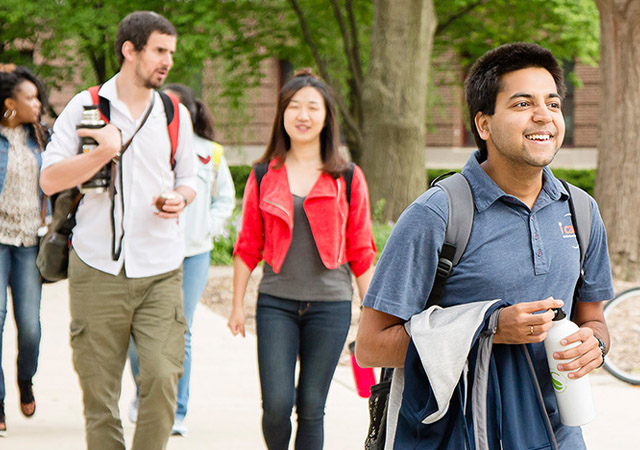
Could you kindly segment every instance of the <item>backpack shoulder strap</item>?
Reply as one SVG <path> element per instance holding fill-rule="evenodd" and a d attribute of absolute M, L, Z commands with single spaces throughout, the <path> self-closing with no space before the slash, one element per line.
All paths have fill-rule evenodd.
<path fill-rule="evenodd" d="M 572 319 L 574 317 L 579 295 L 579 290 L 584 283 L 584 262 L 587 249 L 589 245 L 592 221 L 592 210 L 593 206 L 591 200 L 586 192 L 562 179 L 558 179 L 569 193 L 569 206 L 575 235 L 578 243 L 580 254 L 580 274 L 574 291 L 574 295 L 570 317 Z"/>
<path fill-rule="evenodd" d="M 345 181 L 347 201 L 350 206 L 351 194 L 351 188 L 353 177 L 353 176 L 355 169 L 355 163 L 351 162 L 348 169 L 344 172 L 343 177 Z"/>
<path fill-rule="evenodd" d="M 106 98 L 99 96 L 99 91 L 102 85 L 98 85 L 87 88 L 92 98 L 92 104 L 98 106 L 101 118 L 105 123 L 109 123 L 110 119 L 110 102 Z"/>
<path fill-rule="evenodd" d="M 560 178 L 561 182 L 565 187 L 569 193 L 569 206 L 572 217 L 573 226 L 580 249 L 580 257 L 581 267 L 584 262 L 586 251 L 589 245 L 592 220 L 592 210 L 593 206 L 591 200 L 586 192 Z"/>
<path fill-rule="evenodd" d="M 175 95 L 166 93 L 161 91 L 158 91 L 162 100 L 167 121 L 167 126 L 171 144 L 171 166 L 175 167 L 175 155 L 178 144 L 178 137 L 180 121 L 179 114 L 179 100 Z"/>
<path fill-rule="evenodd" d="M 263 162 L 265 163 L 259 163 L 254 165 L 253 169 L 255 178 L 256 180 L 258 195 L 260 198 L 260 188 L 261 182 L 265 174 L 267 173 L 269 164 L 268 162 Z"/>
<path fill-rule="evenodd" d="M 461 173 L 453 173 L 450 177 L 435 179 L 432 185 L 441 188 L 447 195 L 449 208 L 448 219 L 443 247 L 440 253 L 434 283 L 425 309 L 440 302 L 446 280 L 454 266 L 457 265 L 468 244 L 473 224 L 475 209 L 473 195 L 467 179 Z"/>
<path fill-rule="evenodd" d="M 222 157 L 224 154 L 224 149 L 222 145 L 218 143 L 212 141 L 213 150 L 212 151 L 212 163 L 217 167 L 219 167 Z"/>

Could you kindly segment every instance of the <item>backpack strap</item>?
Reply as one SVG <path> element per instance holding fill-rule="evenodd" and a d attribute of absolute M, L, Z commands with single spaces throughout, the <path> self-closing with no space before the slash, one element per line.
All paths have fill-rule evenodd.
<path fill-rule="evenodd" d="M 564 179 L 559 179 L 569 194 L 568 202 L 573 224 L 574 231 L 578 243 L 580 254 L 580 274 L 574 292 L 570 319 L 573 319 L 579 298 L 579 290 L 585 282 L 584 264 L 585 256 L 589 245 L 592 221 L 592 210 L 593 206 L 589 195 L 581 189 L 568 183 Z"/>
<path fill-rule="evenodd" d="M 221 162 L 222 157 L 224 153 L 224 149 L 223 146 L 218 143 L 212 141 L 213 150 L 212 151 L 212 162 L 214 166 L 219 167 Z"/>
<path fill-rule="evenodd" d="M 475 208 L 472 191 L 466 178 L 461 173 L 450 172 L 439 177 L 432 183 L 432 187 L 437 186 L 447 194 L 449 208 L 448 219 L 444 242 L 439 257 L 434 283 L 425 308 L 439 304 L 441 300 L 446 280 L 454 266 L 457 265 L 468 244 L 473 224 Z"/>
<path fill-rule="evenodd" d="M 177 149 L 178 143 L 179 125 L 180 121 L 179 116 L 179 100 L 175 95 L 166 93 L 161 91 L 158 91 L 163 102 L 167 123 L 171 146 L 171 158 L 170 158 L 172 169 L 175 165 L 175 154 Z M 99 95 L 99 91 L 102 85 L 97 85 L 89 88 L 88 90 L 91 96 L 93 104 L 98 106 L 101 118 L 108 124 L 110 120 L 110 104 L 109 100 Z"/>
<path fill-rule="evenodd" d="M 97 85 L 89 88 L 88 89 L 92 99 L 92 104 L 97 106 L 100 113 L 101 119 L 106 123 L 110 123 L 110 104 L 109 100 L 103 97 L 99 96 L 99 91 L 102 85 Z"/>
<path fill-rule="evenodd" d="M 253 169 L 255 178 L 256 180 L 258 195 L 259 198 L 260 196 L 260 188 L 261 182 L 264 176 L 267 172 L 268 170 L 269 162 L 265 162 L 263 163 L 259 163 L 254 165 Z"/>
<path fill-rule="evenodd" d="M 171 144 L 171 167 L 175 168 L 175 155 L 178 144 L 178 137 L 180 121 L 179 114 L 179 100 L 175 95 L 161 91 L 158 91 L 162 100 L 166 116 L 169 136 Z"/>
<path fill-rule="evenodd" d="M 260 194 L 260 187 L 262 179 L 268 170 L 269 162 L 259 163 L 254 165 L 253 169 L 257 184 L 258 194 Z M 350 163 L 349 167 L 343 175 L 345 181 L 346 189 L 346 194 L 348 203 L 350 206 L 351 194 L 351 188 L 353 176 L 355 169 L 355 163 Z"/>
<path fill-rule="evenodd" d="M 355 163 L 351 162 L 348 169 L 344 172 L 343 177 L 345 181 L 347 201 L 350 206 L 351 196 L 351 188 L 353 177 L 353 176 L 355 169 Z"/>

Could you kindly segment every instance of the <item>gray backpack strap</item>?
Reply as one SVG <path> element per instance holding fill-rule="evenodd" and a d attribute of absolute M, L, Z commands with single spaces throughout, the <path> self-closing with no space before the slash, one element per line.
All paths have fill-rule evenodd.
<path fill-rule="evenodd" d="M 440 302 L 446 280 L 454 266 L 457 265 L 468 244 L 473 223 L 475 209 L 472 191 L 466 178 L 461 173 L 455 173 L 449 177 L 435 180 L 431 185 L 440 187 L 448 196 L 449 212 L 444 244 L 440 253 L 434 283 L 425 309 Z"/>
<path fill-rule="evenodd" d="M 569 193 L 569 201 L 570 211 L 572 215 L 572 221 L 574 226 L 574 230 L 580 249 L 580 256 L 581 268 L 583 264 L 587 248 L 589 244 L 592 221 L 592 203 L 588 194 L 580 188 L 568 183 L 564 180 L 560 179 L 561 182 L 565 187 Z"/>
<path fill-rule="evenodd" d="M 583 284 L 585 279 L 584 266 L 585 255 L 589 245 L 592 221 L 592 210 L 593 206 L 589 195 L 581 189 L 568 183 L 564 179 L 559 179 L 569 194 L 569 207 L 572 218 L 574 233 L 578 242 L 580 254 L 580 274 L 575 287 L 570 318 L 573 319 L 579 299 L 579 291 Z"/>
<path fill-rule="evenodd" d="M 452 262 L 453 266 L 457 265 L 468 243 L 473 223 L 475 210 L 472 192 L 469 184 L 465 177 L 459 173 L 455 173 L 449 177 L 438 181 L 436 185 L 443 189 L 447 195 L 449 206 L 449 214 L 447 228 L 444 242 L 455 245 L 456 249 L 454 257 Z"/>

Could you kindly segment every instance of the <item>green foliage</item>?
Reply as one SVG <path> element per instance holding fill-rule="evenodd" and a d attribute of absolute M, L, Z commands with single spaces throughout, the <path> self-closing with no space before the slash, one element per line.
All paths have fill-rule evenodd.
<path fill-rule="evenodd" d="M 592 196 L 594 195 L 594 186 L 596 175 L 596 169 L 585 170 L 573 169 L 551 169 L 556 177 L 561 178 L 574 185 L 582 189 Z"/>
<path fill-rule="evenodd" d="M 372 221 L 372 231 L 377 251 L 376 262 L 379 258 L 384 248 L 393 228 L 393 223 L 383 223 L 376 221 Z"/>
<path fill-rule="evenodd" d="M 454 171 L 454 170 L 450 169 L 428 169 L 426 170 L 427 176 L 427 186 L 431 186 L 430 185 L 434 180 L 440 176 Z M 459 170 L 455 170 L 457 172 L 461 171 Z"/>
<path fill-rule="evenodd" d="M 211 253 L 210 264 L 213 265 L 233 265 L 233 248 L 237 235 L 237 229 L 239 222 L 241 219 L 241 209 L 235 209 L 232 215 L 232 218 L 227 225 L 223 234 L 214 239 L 214 246 Z"/>
<path fill-rule="evenodd" d="M 229 168 L 234 184 L 236 196 L 238 198 L 243 198 L 244 190 L 246 183 L 252 169 L 252 167 L 248 165 L 237 165 L 233 166 L 229 166 Z"/>
<path fill-rule="evenodd" d="M 386 203 L 386 199 L 382 198 L 381 198 L 373 205 L 372 214 L 372 220 L 375 221 L 381 222 L 384 211 L 384 210 Z"/>
<path fill-rule="evenodd" d="M 219 118 L 222 111 L 242 111 L 252 88 L 258 85 L 262 77 L 261 64 L 265 59 L 275 57 L 291 62 L 294 68 L 312 66 L 326 77 L 358 125 L 362 76 L 366 77 L 374 3 L 368 1 L 266 0 L 140 0 L 134 3 L 124 0 L 92 2 L 85 0 L 58 0 L 54 2 L 26 2 L 18 0 L 3 0 L 0 5 L 0 62 L 14 62 L 37 67 L 35 71 L 53 87 L 80 74 L 83 86 L 105 81 L 119 69 L 114 50 L 114 42 L 118 24 L 125 15 L 135 10 L 155 10 L 171 20 L 178 32 L 178 46 L 168 82 L 178 81 L 188 84 L 198 93 L 202 92 L 202 70 L 207 60 L 216 70 L 215 98 L 209 99 Z M 436 55 L 452 49 L 467 63 L 496 45 L 517 40 L 535 42 L 550 47 L 561 60 L 579 59 L 588 62 L 597 61 L 599 32 L 597 7 L 591 0 L 434 0 L 439 25 L 435 41 Z M 38 49 L 43 59 L 36 64 L 25 47 Z M 343 124 L 343 132 L 350 135 L 353 131 Z"/>
<path fill-rule="evenodd" d="M 452 48 L 469 64 L 488 50 L 501 44 L 520 41 L 533 42 L 551 49 L 559 60 L 571 60 L 575 58 L 588 63 L 595 63 L 599 58 L 599 15 L 595 2 L 591 0 L 492 0 L 488 1 L 468 0 L 435 0 L 435 4 L 439 23 L 435 44 L 437 54 Z"/>

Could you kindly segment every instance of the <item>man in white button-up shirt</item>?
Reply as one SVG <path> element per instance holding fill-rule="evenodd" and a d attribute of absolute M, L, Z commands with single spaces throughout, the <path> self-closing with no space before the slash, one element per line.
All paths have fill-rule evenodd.
<path fill-rule="evenodd" d="M 171 162 L 172 151 L 163 103 L 155 89 L 162 85 L 173 63 L 172 56 L 176 47 L 176 30 L 167 19 L 153 12 L 135 12 L 123 18 L 115 41 L 122 70 L 100 88 L 99 95 L 110 102 L 110 123 L 98 130 L 76 130 L 85 105 L 93 104 L 90 93 L 84 90 L 71 100 L 54 125 L 54 135 L 43 156 L 41 187 L 48 195 L 84 183 L 103 166 L 119 155 L 122 145 L 134 135 L 150 108 L 149 116 L 121 157 L 113 200 L 108 192 L 86 193 L 77 211 L 68 271 L 71 309 L 71 340 L 74 364 L 83 391 L 88 449 L 125 449 L 118 409 L 120 386 L 130 335 L 135 340 L 140 362 L 140 398 L 139 417 L 132 450 L 165 448 L 174 418 L 177 382 L 183 368 L 185 323 L 182 309 L 181 266 L 184 254 L 184 241 L 178 225 L 178 215 L 194 197 L 197 169 L 192 143 L 192 125 L 187 109 L 180 105 L 178 141 L 173 168 Z M 89 153 L 77 154 L 81 136 L 91 136 L 100 144 Z M 160 212 L 154 205 L 157 195 L 172 190 L 175 198 L 168 199 Z M 122 249 L 116 260 L 112 256 L 112 245 L 121 241 Z M 116 229 L 112 232 L 112 200 L 115 207 L 113 217 Z"/>

